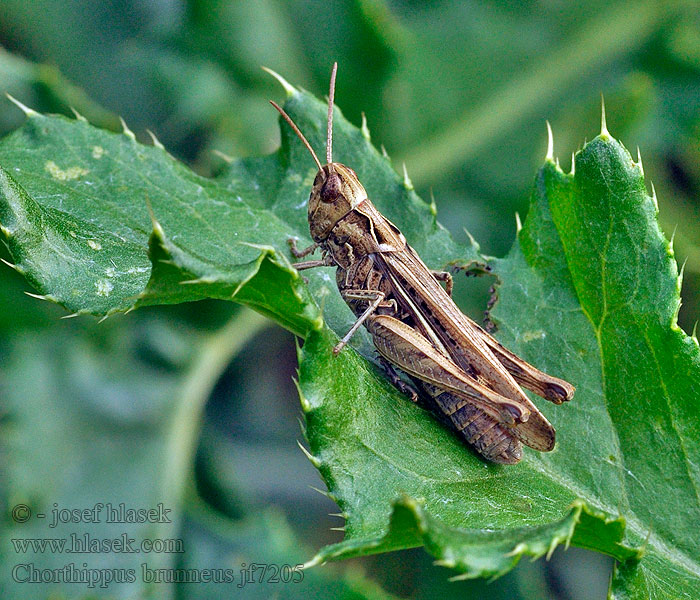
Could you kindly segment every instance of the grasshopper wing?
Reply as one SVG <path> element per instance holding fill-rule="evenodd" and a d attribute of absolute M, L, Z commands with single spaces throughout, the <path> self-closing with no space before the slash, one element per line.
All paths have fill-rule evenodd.
<path fill-rule="evenodd" d="M 469 423 L 468 418 L 477 419 L 477 414 L 462 415 L 457 413 L 470 403 L 493 420 L 493 426 L 497 425 L 525 444 L 540 451 L 552 451 L 555 441 L 555 429 L 528 399 L 526 404 L 519 399 L 515 400 L 509 399 L 480 383 L 464 371 L 415 329 L 403 322 L 388 315 L 377 315 L 368 319 L 367 327 L 372 334 L 375 347 L 385 358 L 422 384 L 424 388 L 440 407 L 441 411 L 452 420 L 452 425 L 462 431 Z M 450 394 L 440 402 L 441 391 Z M 455 402 L 453 396 L 460 400 Z"/>

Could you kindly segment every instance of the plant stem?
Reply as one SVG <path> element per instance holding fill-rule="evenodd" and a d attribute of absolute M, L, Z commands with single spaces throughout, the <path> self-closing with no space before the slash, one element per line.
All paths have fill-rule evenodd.
<path fill-rule="evenodd" d="M 230 362 L 253 337 L 272 322 L 246 307 L 241 307 L 235 316 L 221 329 L 208 337 L 200 344 L 193 362 L 184 378 L 179 396 L 175 404 L 169 427 L 168 440 L 165 446 L 162 489 L 165 497 L 163 503 L 169 500 L 168 507 L 180 507 L 186 481 L 189 477 L 197 440 L 201 425 L 203 409 L 220 375 Z"/>

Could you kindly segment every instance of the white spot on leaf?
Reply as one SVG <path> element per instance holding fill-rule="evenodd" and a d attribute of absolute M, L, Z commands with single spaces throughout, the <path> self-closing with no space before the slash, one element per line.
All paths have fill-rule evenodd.
<path fill-rule="evenodd" d="M 66 181 L 76 179 L 89 173 L 88 169 L 78 166 L 73 166 L 64 170 L 59 167 L 55 162 L 50 160 L 45 163 L 45 168 L 55 180 Z"/>
<path fill-rule="evenodd" d="M 102 146 L 93 146 L 92 151 L 92 157 L 95 159 L 99 159 L 103 156 L 105 152 L 104 148 L 100 147 Z"/>
<path fill-rule="evenodd" d="M 97 295 L 100 296 L 107 297 L 113 289 L 113 285 L 109 281 L 102 279 L 95 282 L 95 286 L 97 291 Z"/>
<path fill-rule="evenodd" d="M 87 243 L 89 247 L 96 251 L 98 251 L 102 249 L 101 245 L 98 241 L 90 239 L 91 240 L 87 240 Z"/>
<path fill-rule="evenodd" d="M 527 342 L 533 341 L 539 339 L 543 339 L 547 336 L 543 330 L 534 330 L 532 331 L 527 331 L 522 334 L 522 341 Z"/>

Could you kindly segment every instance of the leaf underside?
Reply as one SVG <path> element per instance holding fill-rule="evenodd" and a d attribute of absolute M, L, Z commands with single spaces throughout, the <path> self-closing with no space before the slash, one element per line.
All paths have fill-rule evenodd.
<path fill-rule="evenodd" d="M 309 272 L 308 287 L 292 267 L 286 239 L 296 237 L 309 244 L 305 205 L 315 170 L 305 150 L 285 125 L 280 152 L 268 157 L 231 162 L 216 179 L 200 178 L 157 146 L 143 146 L 129 135 L 104 132 L 83 121 L 30 113 L 23 127 L 0 142 L 0 225 L 16 265 L 41 296 L 64 305 L 71 312 L 107 315 L 147 304 L 177 303 L 211 297 L 244 302 L 306 339 L 300 357 L 299 386 L 311 455 L 346 517 L 345 540 L 321 550 L 311 563 L 420 545 L 465 577 L 490 577 L 505 573 L 524 555 L 543 556 L 565 542 L 610 554 L 619 561 L 611 586 L 614 598 L 700 597 L 700 554 L 695 528 L 700 519 L 700 438 L 697 434 L 700 403 L 700 358 L 697 342 L 676 327 L 680 283 L 672 250 L 657 226 L 655 202 L 646 191 L 642 172 L 619 142 L 602 133 L 575 156 L 575 174 L 566 174 L 548 160 L 537 175 L 529 215 L 508 257 L 492 262 L 500 281 L 498 302 L 491 314 L 500 341 L 537 367 L 572 382 L 578 388 L 574 400 L 563 407 L 537 403 L 558 431 L 557 448 L 547 455 L 527 450 L 521 464 L 506 467 L 484 463 L 430 416 L 397 393 L 372 363 L 372 346 L 364 331 L 353 340 L 354 348 L 332 357 L 335 332 L 345 332 L 355 318 L 339 297 L 330 268 Z M 397 224 L 431 269 L 484 261 L 476 246 L 457 245 L 436 221 L 433 212 L 357 129 L 336 113 L 334 152 L 338 160 L 353 166 L 378 208 Z M 325 106 L 305 92 L 294 91 L 284 107 L 317 149 L 323 147 Z"/>

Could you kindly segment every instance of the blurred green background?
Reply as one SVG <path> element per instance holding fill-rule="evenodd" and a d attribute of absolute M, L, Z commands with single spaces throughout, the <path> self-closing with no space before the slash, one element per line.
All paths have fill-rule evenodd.
<path fill-rule="evenodd" d="M 326 95 L 331 62 L 340 62 L 335 102 L 358 126 L 364 112 L 375 146 L 384 146 L 399 171 L 403 161 L 420 195 L 435 198 L 439 220 L 460 240 L 471 233 L 487 255 L 506 254 L 515 236 L 515 213 L 526 216 L 532 180 L 547 151 L 546 119 L 553 125 L 555 154 L 568 171 L 572 153 L 600 131 L 600 93 L 606 98 L 608 130 L 635 155 L 639 146 L 648 182 L 655 183 L 663 231 L 674 236 L 677 260 L 686 261 L 679 323 L 690 333 L 700 302 L 700 10 L 697 2 L 437 2 L 156 0 L 93 2 L 85 0 L 2 0 L 0 8 L 0 88 L 36 110 L 72 115 L 71 106 L 101 128 L 119 129 L 120 115 L 144 142 L 152 130 L 171 153 L 205 176 L 216 173 L 226 156 L 260 155 L 275 151 L 279 141 L 278 120 L 267 99 L 284 100 L 280 86 L 259 67 L 264 65 L 319 96 Z M 308 560 L 321 545 L 341 539 L 335 503 L 308 487 L 326 488 L 297 446 L 301 413 L 293 380 L 296 362 L 292 334 L 235 305 L 219 302 L 140 310 L 99 323 L 88 316 L 64 321 L 62 308 L 27 297 L 28 285 L 13 270 L 0 268 L 0 412 L 3 524 L 14 534 L 46 536 L 46 528 L 12 526 L 8 511 L 16 502 L 81 507 L 121 496 L 133 505 L 151 506 L 165 497 L 179 519 L 160 534 L 184 538 L 187 550 L 171 567 L 259 562 L 296 563 Z M 446 581 L 451 572 L 434 566 L 422 549 L 367 558 L 309 571 L 303 584 L 249 587 L 229 595 L 290 598 L 383 597 L 383 593 L 412 598 L 460 597 L 581 599 L 604 598 L 612 565 L 605 557 L 573 549 L 557 551 L 549 562 L 524 563 L 495 583 Z M 119 597 L 219 598 L 221 587 L 198 585 L 142 587 L 134 584 L 91 593 Z M 478 320 L 493 281 L 459 279 L 460 306 Z M 13 586 L 6 576 L 19 557 L 5 547 L 0 568 L 11 598 L 43 597 L 50 589 Z M 0 101 L 0 129 L 4 133 L 20 125 L 24 116 L 7 100 Z M 36 564 L 65 565 L 65 557 L 41 555 Z M 71 598 L 86 588 L 63 588 Z"/>

